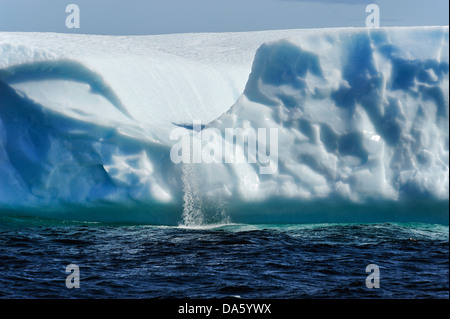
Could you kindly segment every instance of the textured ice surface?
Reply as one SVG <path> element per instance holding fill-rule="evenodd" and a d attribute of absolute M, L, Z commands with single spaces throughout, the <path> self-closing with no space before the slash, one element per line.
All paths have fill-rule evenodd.
<path fill-rule="evenodd" d="M 448 222 L 449 162 L 449 66 L 448 27 L 413 27 L 407 28 L 298 30 L 238 33 L 121 37 L 53 34 L 0 33 L 0 206 L 3 212 L 47 217 L 165 224 L 219 222 L 315 222 L 392 220 Z M 229 147 L 224 139 L 225 129 L 278 129 L 278 160 L 275 174 L 261 174 L 262 163 L 251 163 L 173 164 L 169 152 L 175 141 L 169 140 L 172 130 L 180 126 L 191 126 L 195 119 L 221 132 L 213 142 Z M 197 138 L 203 133 L 189 132 Z"/>

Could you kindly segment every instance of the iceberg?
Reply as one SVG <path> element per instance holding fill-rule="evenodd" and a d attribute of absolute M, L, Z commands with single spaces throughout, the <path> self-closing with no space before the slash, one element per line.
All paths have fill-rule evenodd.
<path fill-rule="evenodd" d="M 376 222 L 383 221 L 448 223 L 449 203 L 449 54 L 448 27 L 389 27 L 294 30 L 209 34 L 184 34 L 124 37 L 46 33 L 0 33 L 0 215 L 26 216 L 70 220 L 167 225 L 199 225 L 213 223 L 293 223 Z M 184 160 L 174 161 L 173 154 L 195 149 L 197 144 L 208 161 L 196 161 L 192 151 Z M 229 160 L 225 154 L 230 150 L 241 161 Z M 179 139 L 181 133 L 188 137 L 184 143 Z M 226 135 L 231 129 L 234 135 L 231 139 Z"/>

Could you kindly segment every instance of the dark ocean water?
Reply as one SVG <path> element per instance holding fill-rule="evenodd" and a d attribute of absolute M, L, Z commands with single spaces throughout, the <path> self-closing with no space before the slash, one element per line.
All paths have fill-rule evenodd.
<path fill-rule="evenodd" d="M 32 219 L 0 218 L 0 298 L 281 298 L 285 299 L 302 298 L 449 298 L 449 226 L 426 224 L 329 224 L 307 225 L 220 225 L 196 228 L 143 226 L 123 226 L 89 223 L 55 222 Z M 67 289 L 66 284 L 66 267 L 69 263 L 79 266 L 80 288 Z M 369 263 L 379 266 L 380 288 L 366 288 L 366 267 Z"/>

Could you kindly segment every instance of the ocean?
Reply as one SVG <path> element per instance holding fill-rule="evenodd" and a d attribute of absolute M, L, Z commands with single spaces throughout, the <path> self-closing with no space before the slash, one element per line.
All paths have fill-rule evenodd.
<path fill-rule="evenodd" d="M 47 220 L 35 218 L 2 217 L 0 221 L 0 299 L 72 299 L 112 299 L 195 298 L 208 299 L 216 298 L 257 299 L 374 299 L 449 299 L 449 227 L 445 225 L 413 223 L 267 225 L 229 224 L 189 227 L 120 225 Z M 73 270 L 65 268 L 73 264 L 78 270 L 78 288 L 66 284 L 75 282 Z"/>

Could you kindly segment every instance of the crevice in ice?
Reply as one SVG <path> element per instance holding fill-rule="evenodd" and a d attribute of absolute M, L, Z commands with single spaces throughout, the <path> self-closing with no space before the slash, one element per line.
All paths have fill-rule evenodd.
<path fill-rule="evenodd" d="M 74 81 L 88 84 L 92 92 L 103 96 L 109 101 L 121 112 L 130 118 L 132 117 L 114 92 L 102 78 L 102 77 L 89 69 L 79 62 L 68 60 L 58 60 L 54 61 L 42 61 L 16 65 L 0 70 L 0 79 L 9 85 L 17 83 L 32 81 L 54 80 L 57 79 Z"/>

